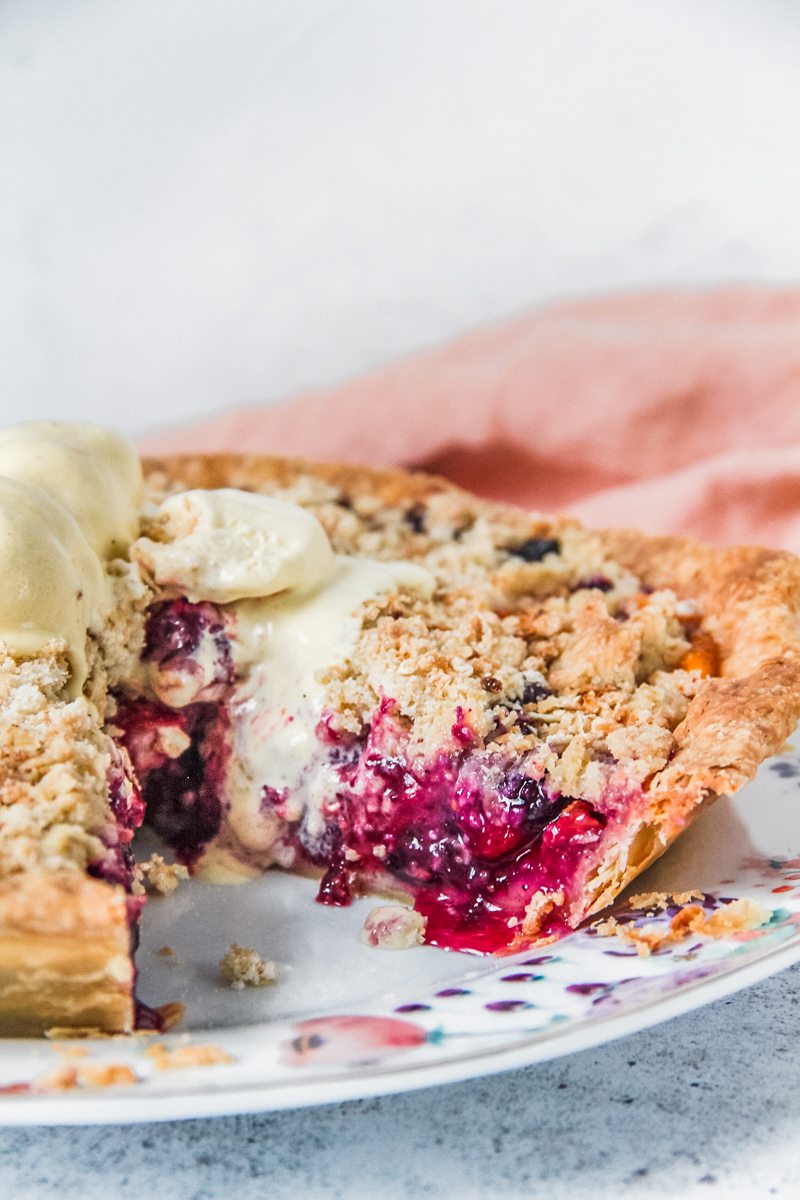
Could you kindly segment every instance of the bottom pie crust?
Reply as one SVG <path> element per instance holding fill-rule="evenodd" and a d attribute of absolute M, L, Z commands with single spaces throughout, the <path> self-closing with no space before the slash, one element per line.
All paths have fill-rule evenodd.
<path fill-rule="evenodd" d="M 5 1036 L 31 1036 L 44 1034 L 51 1028 L 88 1028 L 103 1032 L 132 1032 L 134 1025 L 134 970 L 130 950 L 130 937 L 125 889 L 101 881 L 71 874 L 52 875 L 35 873 L 15 876 L 0 882 L 0 1028 Z"/>

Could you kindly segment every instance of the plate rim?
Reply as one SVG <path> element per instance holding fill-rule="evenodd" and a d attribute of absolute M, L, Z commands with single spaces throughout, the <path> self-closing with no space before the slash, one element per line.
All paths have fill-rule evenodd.
<path fill-rule="evenodd" d="M 396 1094 L 475 1079 L 544 1062 L 608 1043 L 666 1022 L 763 981 L 800 962 L 800 936 L 707 978 L 686 982 L 667 995 L 649 999 L 603 1016 L 549 1028 L 545 1034 L 521 1034 L 510 1046 L 476 1049 L 436 1062 L 377 1065 L 358 1074 L 331 1077 L 304 1075 L 295 1081 L 235 1083 L 229 1087 L 193 1086 L 163 1094 L 108 1089 L 88 1095 L 75 1094 L 8 1097 L 0 1107 L 0 1127 L 87 1126 L 133 1125 L 283 1111 Z"/>

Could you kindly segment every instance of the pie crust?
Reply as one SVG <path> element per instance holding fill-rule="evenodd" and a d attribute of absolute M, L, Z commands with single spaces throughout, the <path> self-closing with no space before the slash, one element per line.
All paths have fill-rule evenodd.
<path fill-rule="evenodd" d="M 674 750 L 668 762 L 644 782 L 647 802 L 623 851 L 609 852 L 586 884 L 586 915 L 600 911 L 683 831 L 704 806 L 721 794 L 730 794 L 752 779 L 760 762 L 781 748 L 800 715 L 800 561 L 788 554 L 755 548 L 715 549 L 685 539 L 648 537 L 632 531 L 607 531 L 598 535 L 607 554 L 650 588 L 670 588 L 678 597 L 703 604 L 702 629 L 712 636 L 719 653 L 719 672 L 701 682 L 674 734 Z M 19 871 L 0 881 L 0 1031 L 16 1035 L 38 1034 L 54 1026 L 130 1032 L 136 1018 L 126 888 L 73 872 Z M 386 506 L 425 504 L 433 497 L 465 495 L 444 480 L 410 472 L 227 454 L 145 460 L 145 474 L 154 495 L 187 488 L 286 489 L 304 476 Z M 545 901 L 529 905 L 523 934 L 530 940 L 542 932 L 548 909 Z M 11 751 L 0 745 L 0 786 Z M 384 891 L 398 893 L 397 885 L 387 876 Z"/>

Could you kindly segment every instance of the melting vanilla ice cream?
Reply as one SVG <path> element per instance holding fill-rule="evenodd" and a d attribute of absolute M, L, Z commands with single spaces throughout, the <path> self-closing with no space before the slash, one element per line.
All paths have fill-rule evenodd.
<path fill-rule="evenodd" d="M 138 453 L 127 439 L 105 428 L 79 422 L 31 421 L 0 430 L 0 476 L 40 487 L 57 503 L 71 512 L 97 556 L 104 560 L 127 556 L 131 541 L 137 536 L 142 494 L 142 474 Z"/>
<path fill-rule="evenodd" d="M 241 599 L 267 597 L 288 589 L 306 590 L 321 581 L 332 568 L 334 555 L 326 534 L 318 520 L 308 511 L 284 500 L 230 488 L 211 490 L 192 490 L 174 495 L 161 503 L 153 531 L 157 540 L 141 537 L 132 548 L 132 556 L 146 568 L 157 585 L 195 602 L 206 600 L 224 604 Z"/>
<path fill-rule="evenodd" d="M 321 762 L 317 727 L 322 716 L 325 689 L 319 678 L 322 672 L 349 659 L 357 643 L 364 606 L 380 596 L 408 592 L 430 596 L 434 587 L 434 577 L 424 568 L 410 562 L 382 562 L 364 558 L 337 556 L 327 580 L 312 591 L 234 604 L 239 632 L 233 651 L 237 662 L 247 669 L 232 699 L 234 748 L 227 789 L 230 828 L 240 846 L 257 855 L 269 850 L 274 840 L 274 815 L 261 805 L 265 785 L 290 797 L 311 821 L 327 791 L 326 760 Z M 311 795 L 303 785 L 306 774 L 315 780 L 317 795 Z M 337 780 L 330 778 L 334 792 Z"/>
<path fill-rule="evenodd" d="M 265 786 L 286 796 L 300 811 L 318 808 L 326 782 L 316 730 L 323 713 L 324 688 L 319 675 L 350 658 L 359 635 L 364 607 L 377 597 L 403 592 L 431 595 L 435 582 L 429 570 L 409 562 L 388 562 L 334 554 L 323 527 L 312 513 L 284 500 L 230 489 L 181 493 L 163 502 L 154 518 L 153 537 L 138 540 L 131 552 L 159 585 L 192 601 L 211 601 L 223 605 L 233 621 L 232 643 L 236 678 L 228 700 L 231 723 L 232 751 L 225 784 L 228 841 L 236 845 L 234 854 L 216 845 L 204 860 L 204 873 L 220 880 L 248 873 L 241 857 L 252 859 L 254 873 L 265 861 L 277 836 L 278 818 L 262 801 Z M 314 777 L 319 797 L 307 794 L 304 776 Z"/>
<path fill-rule="evenodd" d="M 11 653 L 24 657 L 41 653 L 52 639 L 64 642 L 71 667 L 70 695 L 80 694 L 87 677 L 87 632 L 102 633 L 114 601 L 107 563 L 127 554 L 163 593 L 195 603 L 212 602 L 223 609 L 225 631 L 232 648 L 234 676 L 222 700 L 230 719 L 231 753 L 223 786 L 227 838 L 239 877 L 249 864 L 269 857 L 279 820 L 263 801 L 266 787 L 313 821 L 326 791 L 326 750 L 316 734 L 324 705 L 323 673 L 347 662 L 357 644 L 365 605 L 379 597 L 404 592 L 429 595 L 435 586 L 430 572 L 415 564 L 336 555 L 320 522 L 310 511 L 279 498 L 229 488 L 185 491 L 165 499 L 149 522 L 147 537 L 138 537 L 142 498 L 142 475 L 136 451 L 124 438 L 92 425 L 32 421 L 0 432 L 0 566 L 5 584 L 0 592 L 0 637 Z M 195 646 L 191 673 L 148 662 L 138 685 L 175 710 L 196 702 L 218 668 L 219 645 L 207 634 Z"/>
<path fill-rule="evenodd" d="M 64 641 L 71 667 L 69 690 L 73 697 L 81 691 L 87 675 L 86 639 L 88 630 L 99 631 L 112 605 L 111 587 L 103 563 L 125 553 L 137 531 L 142 484 L 141 470 L 135 450 L 124 438 L 99 427 L 77 423 L 39 421 L 22 424 L 0 431 L 0 572 L 4 581 L 0 594 L 0 637 L 12 654 L 22 657 L 40 654 L 51 640 Z"/>

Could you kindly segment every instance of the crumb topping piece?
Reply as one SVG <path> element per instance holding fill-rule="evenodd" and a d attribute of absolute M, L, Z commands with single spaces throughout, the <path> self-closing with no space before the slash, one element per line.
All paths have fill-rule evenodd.
<path fill-rule="evenodd" d="M 150 889 L 162 895 L 170 895 L 176 890 L 180 882 L 189 878 L 189 871 L 183 864 L 167 862 L 161 855 L 155 853 L 146 862 L 138 864 L 138 868 L 145 879 Z"/>
<path fill-rule="evenodd" d="M 426 924 L 426 918 L 414 910 L 398 904 L 379 905 L 371 910 L 365 920 L 361 935 L 362 941 L 371 946 L 387 950 L 400 950 L 423 944 Z"/>
<path fill-rule="evenodd" d="M 237 1059 L 222 1048 L 214 1044 L 186 1044 L 170 1047 L 163 1043 L 153 1043 L 144 1050 L 145 1056 L 152 1060 L 153 1068 L 158 1071 L 176 1070 L 234 1063 Z"/>
<path fill-rule="evenodd" d="M 221 975 L 233 990 L 241 990 L 247 987 L 263 987 L 274 983 L 278 976 L 277 966 L 271 960 L 263 958 L 255 949 L 232 943 L 219 964 Z"/>
<path fill-rule="evenodd" d="M 135 1085 L 140 1081 L 134 1070 L 127 1064 L 118 1062 L 88 1063 L 73 1064 L 68 1062 L 63 1062 L 42 1073 L 34 1080 L 33 1087 L 34 1091 L 55 1092 L 70 1091 L 80 1088 L 101 1089 L 111 1087 Z"/>
<path fill-rule="evenodd" d="M 769 915 L 761 905 L 749 898 L 742 898 L 725 903 L 708 916 L 700 905 L 686 902 L 696 897 L 702 897 L 702 893 L 692 891 L 672 894 L 648 893 L 630 898 L 630 906 L 653 910 L 662 910 L 672 904 L 684 905 L 671 919 L 666 929 L 653 926 L 641 928 L 628 924 L 622 924 L 613 916 L 597 922 L 593 927 L 597 935 L 604 937 L 617 936 L 634 945 L 640 957 L 647 957 L 664 947 L 682 942 L 692 934 L 716 939 L 755 929 L 766 921 Z M 639 906 L 635 901 L 646 901 Z"/>
<path fill-rule="evenodd" d="M 53 642 L 48 656 L 19 662 L 0 653 L 0 878 L 35 869 L 81 871 L 103 856 L 107 842 L 115 837 L 114 823 L 109 805 L 107 740 L 100 729 L 96 709 L 83 697 L 65 703 L 60 697 L 69 672 L 64 646 Z"/>
<path fill-rule="evenodd" d="M 696 890 L 683 891 L 685 892 L 666 893 L 660 892 L 640 893 L 630 896 L 628 902 L 632 908 L 657 911 L 666 909 L 671 904 L 682 906 L 703 898 L 703 893 Z"/>

